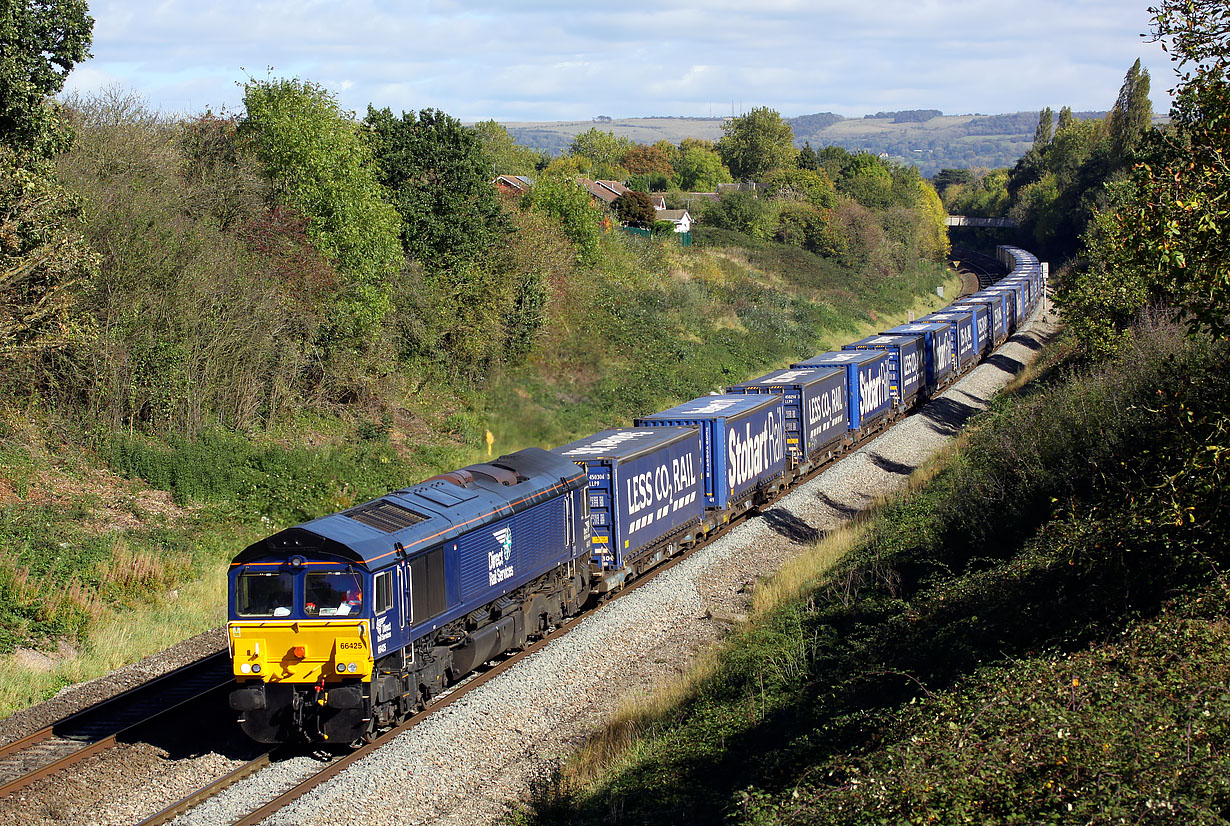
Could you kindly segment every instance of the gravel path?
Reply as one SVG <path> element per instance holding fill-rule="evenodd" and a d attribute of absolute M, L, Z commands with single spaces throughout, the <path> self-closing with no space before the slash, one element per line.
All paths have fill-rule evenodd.
<path fill-rule="evenodd" d="M 787 558 L 899 486 L 1036 353 L 1054 327 L 1038 320 L 932 403 L 786 497 L 760 517 L 748 521 L 635 592 L 591 615 L 576 630 L 431 718 L 266 822 L 301 826 L 384 823 L 470 826 L 495 820 L 549 778 L 561 761 L 618 709 L 623 698 L 649 693 L 658 682 L 684 671 L 696 653 L 720 639 L 748 608 L 748 584 L 772 573 Z M 167 743 L 130 743 L 93 758 L 65 784 L 44 781 L 0 803 L 0 819 L 17 824 L 118 824 L 135 822 L 242 762 L 253 747 L 230 731 L 201 731 L 197 738 L 167 737 Z M 217 630 L 102 679 L 68 689 L 49 702 L 0 722 L 0 742 L 12 739 L 153 675 L 211 652 L 226 644 Z M 264 802 L 321 767 L 316 758 L 302 757 L 268 768 L 176 821 L 180 826 L 224 823 Z M 184 752 L 183 742 L 195 743 L 191 753 Z"/>
<path fill-rule="evenodd" d="M 530 794 L 591 731 L 616 711 L 623 697 L 649 691 L 663 677 L 683 671 L 696 653 L 728 632 L 730 618 L 748 612 L 747 583 L 774 571 L 784 559 L 898 487 L 1027 362 L 1033 359 L 1054 326 L 1036 321 L 930 405 L 780 501 L 760 518 L 754 518 L 635 592 L 593 614 L 573 632 L 433 717 L 265 822 L 282 826 L 355 826 L 374 823 L 470 826 L 495 820 Z M 289 777 L 312 769 L 311 761 L 299 759 L 257 776 L 177 821 L 180 826 L 219 824 L 251 800 L 267 800 L 286 786 Z"/>

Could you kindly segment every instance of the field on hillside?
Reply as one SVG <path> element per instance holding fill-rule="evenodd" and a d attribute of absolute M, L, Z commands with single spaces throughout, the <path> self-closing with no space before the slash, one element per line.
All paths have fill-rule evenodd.
<path fill-rule="evenodd" d="M 808 141 L 814 148 L 835 144 L 849 150 L 885 154 L 898 161 L 918 166 L 924 177 L 946 167 L 1009 167 L 1030 147 L 1038 114 L 1029 112 L 1003 115 L 946 115 L 919 122 L 896 122 L 893 117 L 853 118 L 806 116 L 792 119 L 797 147 Z M 689 137 L 716 141 L 722 137 L 725 118 L 680 118 L 661 117 L 555 122 L 511 122 L 503 124 L 518 143 L 556 155 L 566 151 L 573 137 L 594 127 L 648 145 L 662 140 L 675 144 Z M 833 118 L 841 118 L 819 130 L 812 124 L 830 122 Z M 1077 113 L 1078 117 L 1099 117 L 1103 113 Z"/>

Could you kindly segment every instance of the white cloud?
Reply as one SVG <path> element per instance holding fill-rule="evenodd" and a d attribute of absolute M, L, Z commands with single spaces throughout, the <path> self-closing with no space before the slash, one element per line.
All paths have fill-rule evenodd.
<path fill-rule="evenodd" d="M 1154 73 L 1154 101 L 1164 110 L 1164 90 L 1171 85 L 1168 63 L 1157 45 L 1141 42 L 1148 14 L 1138 0 L 880 0 L 877 4 L 795 0 L 711 0 L 703 4 L 681 0 L 590 6 L 556 0 L 510 3 L 491 0 L 264 0 L 200 4 L 183 0 L 95 1 L 94 59 L 75 70 L 69 86 L 84 91 L 119 81 L 133 87 L 166 111 L 238 104 L 245 69 L 251 76 L 299 76 L 332 88 L 346 107 L 362 112 L 369 102 L 398 110 L 434 107 L 466 119 L 492 116 L 508 120 L 585 119 L 602 112 L 614 116 L 726 112 L 731 104 L 773 106 L 789 116 L 830 109 L 853 116 L 885 108 L 939 108 L 949 112 L 1003 112 L 1066 105 L 1079 109 L 1103 109 L 1112 105 L 1124 73 L 1138 55 Z"/>

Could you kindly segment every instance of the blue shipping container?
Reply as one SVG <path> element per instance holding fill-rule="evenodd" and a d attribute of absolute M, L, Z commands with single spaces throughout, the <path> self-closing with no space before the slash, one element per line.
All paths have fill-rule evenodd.
<path fill-rule="evenodd" d="M 1008 314 L 1009 322 L 1008 327 L 1011 332 L 1015 332 L 1025 318 L 1024 289 L 1020 284 L 1006 284 L 1001 281 L 984 291 L 993 294 L 997 293 L 1003 295 L 1006 308 L 1010 310 Z"/>
<path fill-rule="evenodd" d="M 1001 293 L 993 293 L 984 290 L 970 296 L 962 301 L 980 301 L 987 302 L 991 309 L 992 331 L 996 344 L 1002 343 L 1010 334 L 1011 330 L 1009 317 L 1010 313 L 1008 309 L 1005 295 Z"/>
<path fill-rule="evenodd" d="M 924 345 L 924 387 L 928 393 L 932 393 L 955 372 L 955 326 L 949 322 L 916 322 L 897 326 L 886 331 L 885 334 L 908 335 L 922 336 Z"/>
<path fill-rule="evenodd" d="M 635 419 L 635 427 L 683 426 L 700 428 L 704 466 L 702 477 L 707 508 L 724 510 L 765 483 L 780 477 L 785 468 L 784 408 L 781 396 L 755 396 L 726 394 L 701 397 L 661 412 Z"/>
<path fill-rule="evenodd" d="M 591 535 L 591 564 L 599 571 L 623 568 L 628 561 L 666 538 L 699 523 L 705 509 L 701 481 L 703 461 L 699 428 L 693 427 L 664 427 L 660 428 L 622 428 L 606 430 L 551 451 L 587 469 Z"/>
<path fill-rule="evenodd" d="M 893 398 L 890 386 L 891 367 L 889 353 L 881 351 L 843 351 L 825 353 L 792 365 L 794 369 L 842 367 L 846 371 L 848 399 L 847 408 L 849 430 L 859 433 L 873 426 L 890 413 Z"/>
<path fill-rule="evenodd" d="M 856 351 L 883 351 L 889 355 L 889 390 L 898 409 L 905 410 L 912 406 L 922 387 L 923 371 L 923 344 L 921 338 L 913 336 L 876 335 L 845 345 L 842 349 Z"/>
<path fill-rule="evenodd" d="M 759 378 L 728 388 L 730 394 L 781 394 L 784 404 L 786 448 L 798 464 L 827 452 L 846 439 L 848 432 L 848 393 L 845 370 L 839 368 L 823 369 L 790 368 L 776 371 Z"/>
<path fill-rule="evenodd" d="M 917 320 L 924 322 L 935 321 L 953 323 L 956 334 L 956 350 L 958 369 L 963 371 L 976 362 L 980 349 L 975 324 L 975 311 L 967 307 L 950 307 L 938 312 L 926 315 Z"/>
<path fill-rule="evenodd" d="M 979 332 L 980 352 L 987 355 L 1001 338 L 1002 332 L 1002 303 L 989 298 L 979 299 L 970 297 L 954 302 L 954 306 L 968 307 L 975 310 Z M 1000 326 L 996 326 L 994 308 L 1000 305 Z"/>

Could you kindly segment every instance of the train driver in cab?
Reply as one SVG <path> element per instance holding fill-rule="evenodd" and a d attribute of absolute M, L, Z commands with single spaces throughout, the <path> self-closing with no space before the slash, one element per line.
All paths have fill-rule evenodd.
<path fill-rule="evenodd" d="M 322 573 L 309 573 L 306 578 L 305 601 L 305 611 L 308 615 L 329 616 L 348 616 L 360 613 L 362 609 L 362 591 L 359 573 L 334 571 Z"/>

